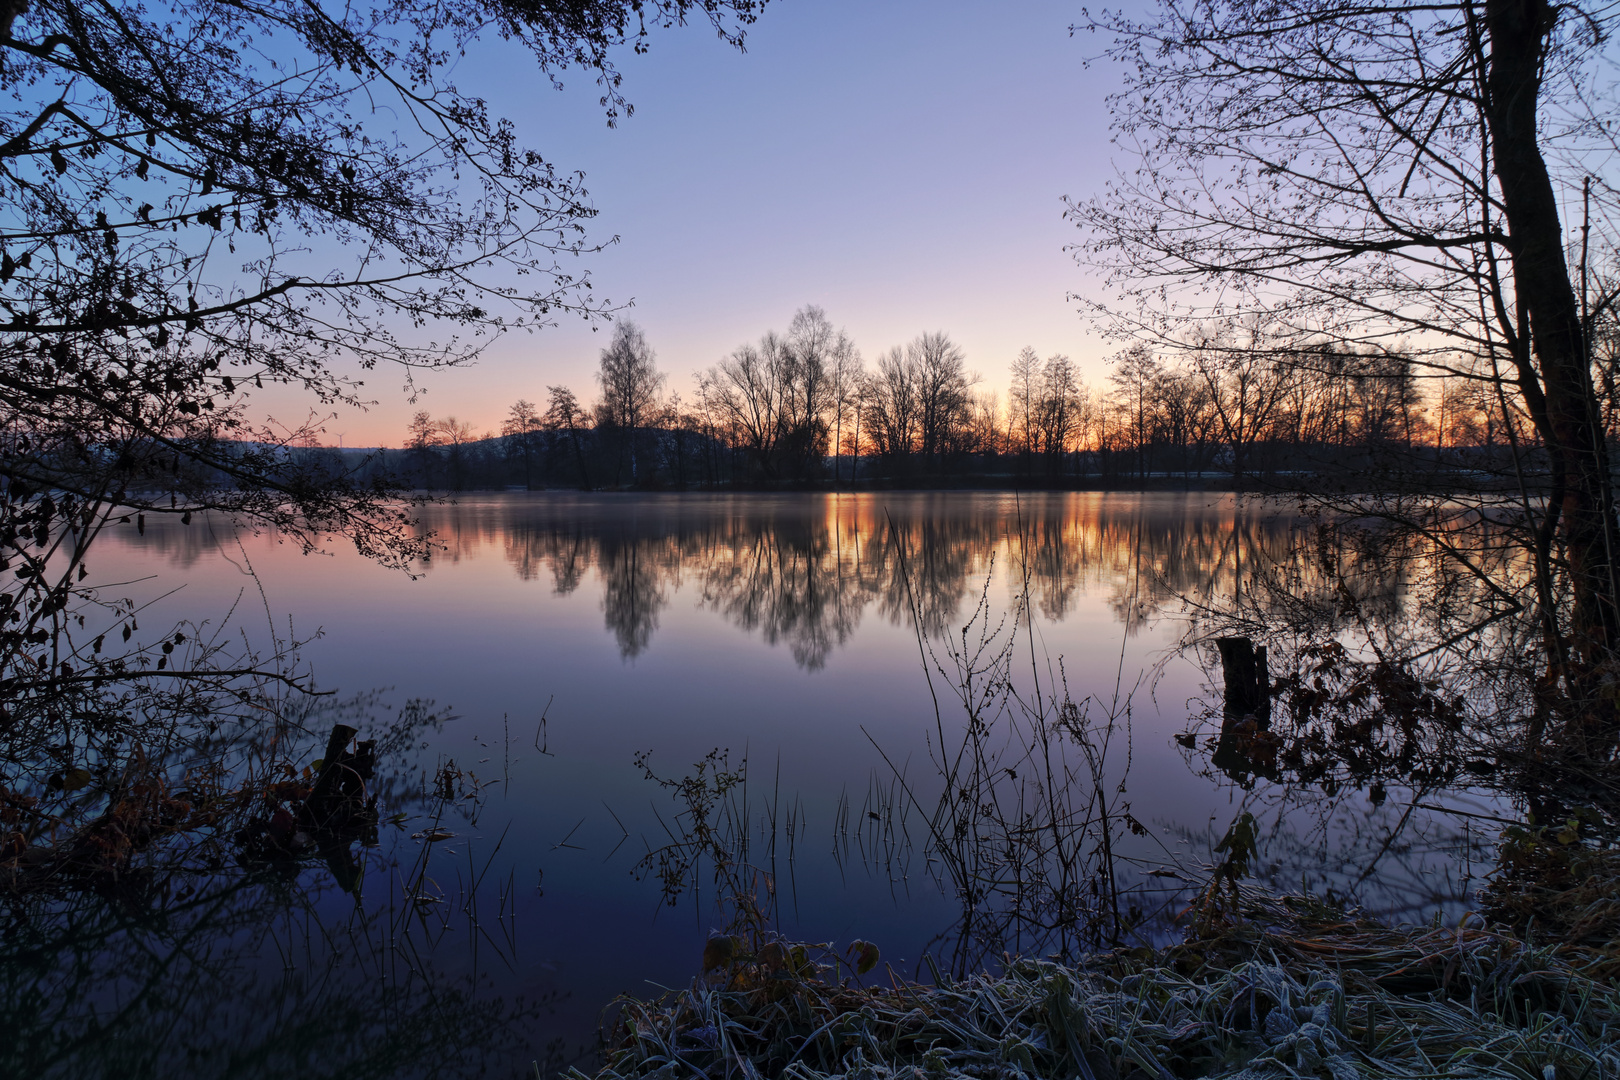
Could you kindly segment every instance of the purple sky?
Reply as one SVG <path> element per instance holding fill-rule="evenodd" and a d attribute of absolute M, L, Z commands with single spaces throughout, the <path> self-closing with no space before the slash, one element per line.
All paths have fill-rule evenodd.
<path fill-rule="evenodd" d="M 768 329 L 783 329 L 799 306 L 816 303 L 850 333 L 868 360 L 926 330 L 945 330 L 961 343 L 984 385 L 1005 392 L 1007 363 L 1023 345 L 1076 356 L 1091 383 L 1104 379 L 1108 345 L 1091 332 L 1066 294 L 1089 287 L 1085 274 L 1062 249 L 1079 236 L 1062 218 L 1062 197 L 1093 194 L 1124 158 L 1108 143 L 1106 95 L 1118 82 L 1108 63 L 1082 66 L 1102 43 L 1067 33 L 1079 5 L 1031 0 L 1014 4 L 965 0 L 774 0 L 749 35 L 745 55 L 727 49 L 705 25 L 657 36 L 648 56 L 623 56 L 624 88 L 636 114 L 608 130 L 590 78 L 574 77 L 559 94 L 499 45 L 468 54 L 454 78 L 517 122 L 523 139 L 564 169 L 582 169 L 598 214 L 593 236 L 621 241 L 590 260 L 599 297 L 626 302 L 656 350 L 669 387 L 691 398 L 695 374 Z M 514 334 L 498 342 L 475 367 L 432 375 L 418 404 L 407 403 L 394 373 L 376 371 L 366 381 L 377 408 L 328 421 L 326 443 L 400 445 L 410 413 L 419 407 L 491 430 L 518 397 L 544 404 L 546 385 L 560 383 L 593 400 L 596 359 L 610 332 L 575 320 L 534 335 Z M 303 402 L 268 398 L 263 403 L 286 421 L 303 416 Z"/>

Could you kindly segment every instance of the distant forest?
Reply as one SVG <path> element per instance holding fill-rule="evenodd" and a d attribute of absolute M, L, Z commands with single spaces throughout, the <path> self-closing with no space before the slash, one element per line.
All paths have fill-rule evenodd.
<path fill-rule="evenodd" d="M 1331 481 L 1338 485 L 1521 483 L 1542 474 L 1533 426 L 1490 374 L 1435 377 L 1408 355 L 1272 344 L 1259 332 L 1231 326 L 1167 361 L 1139 346 L 1114 357 L 1104 386 L 1088 386 L 1068 356 L 1041 357 L 1026 347 L 1014 361 L 1008 396 L 980 388 L 961 349 L 944 333 L 927 333 L 866 363 L 843 331 L 834 329 L 820 308 L 806 307 L 785 334 L 769 332 L 700 375 L 693 400 L 664 392 L 666 380 L 642 331 L 622 321 L 601 357 L 595 400 L 588 404 L 566 386 L 550 386 L 546 403 L 513 402 L 499 432 L 480 433 L 455 417 L 416 413 L 401 448 L 343 452 L 342 469 L 429 489 L 643 489 L 1002 485 L 1054 487 L 1175 486 L 1286 488 Z M 1616 394 L 1612 377 L 1600 389 L 1605 429 L 1614 432 Z"/>

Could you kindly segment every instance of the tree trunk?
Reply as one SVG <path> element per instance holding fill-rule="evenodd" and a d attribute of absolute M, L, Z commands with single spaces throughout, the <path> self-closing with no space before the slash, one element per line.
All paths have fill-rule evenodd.
<path fill-rule="evenodd" d="M 1517 304 L 1528 317 L 1530 342 L 1519 342 L 1521 376 L 1527 375 L 1531 350 L 1539 368 L 1539 392 L 1544 399 L 1543 440 L 1566 484 L 1560 510 L 1573 596 L 1570 626 L 1573 654 L 1591 674 L 1620 639 L 1615 582 L 1616 531 L 1613 517 L 1610 469 L 1598 414 L 1580 311 L 1564 254 L 1556 195 L 1539 144 L 1537 126 L 1542 62 L 1558 12 L 1544 0 L 1486 0 L 1485 21 L 1490 53 L 1486 87 L 1486 109 L 1495 173 L 1501 185 Z"/>

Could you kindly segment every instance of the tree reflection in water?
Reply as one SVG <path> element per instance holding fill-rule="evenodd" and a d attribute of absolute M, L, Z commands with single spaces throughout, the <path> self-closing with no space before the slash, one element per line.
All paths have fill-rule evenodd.
<path fill-rule="evenodd" d="M 430 521 L 458 559 L 497 549 L 526 581 L 549 576 L 558 593 L 572 592 L 594 573 L 601 585 L 604 620 L 626 660 L 644 652 L 657 629 L 659 612 L 681 586 L 693 586 L 703 607 L 773 646 L 785 646 L 803 669 L 820 670 L 869 613 L 937 640 L 969 613 L 995 563 L 1007 571 L 1005 606 L 1054 622 L 1076 613 L 1083 594 L 1100 595 L 1127 635 L 1138 634 L 1159 614 L 1188 618 L 1185 646 L 1197 652 L 1220 634 L 1242 633 L 1273 642 L 1285 682 L 1307 646 L 1359 627 L 1416 641 L 1435 631 L 1435 594 L 1454 605 L 1465 602 L 1456 583 L 1423 579 L 1420 543 L 1314 521 L 1283 504 L 1223 496 L 876 494 L 856 496 L 666 497 L 558 496 L 438 507 Z M 1410 812 L 1410 804 L 1456 778 L 1456 771 L 1429 776 L 1395 748 L 1376 801 L 1397 784 L 1410 796 L 1402 806 L 1366 806 L 1372 771 L 1359 781 L 1295 756 L 1280 759 L 1266 734 L 1242 744 L 1212 736 L 1192 749 L 1193 768 L 1217 779 L 1222 767 L 1257 811 L 1270 807 L 1268 859 L 1256 868 L 1271 880 L 1344 891 L 1391 913 L 1465 901 L 1482 834 L 1464 818 L 1456 828 Z M 1218 698 L 1212 691 L 1204 718 L 1209 732 L 1220 733 Z M 1209 851 L 1220 833 L 1181 837 L 1193 850 Z M 1352 796 L 1361 800 L 1354 812 L 1340 805 Z"/>
<path fill-rule="evenodd" d="M 1488 545 L 1462 565 L 1448 548 L 1458 541 L 1442 518 L 1407 527 L 1346 517 L 1311 518 L 1264 501 L 1086 497 L 936 501 L 920 495 L 887 501 L 874 498 L 806 501 L 825 515 L 771 512 L 770 504 L 712 518 L 698 514 L 649 543 L 672 582 L 697 577 L 705 604 L 735 625 L 789 645 L 801 666 L 816 668 L 849 637 L 869 608 L 933 641 L 966 616 L 963 601 L 987 579 L 992 558 L 1004 558 L 1028 584 L 1006 608 L 1061 620 L 1083 592 L 1101 593 L 1128 635 L 1165 612 L 1185 617 L 1183 647 L 1208 665 L 1208 691 L 1181 740 L 1194 771 L 1235 785 L 1236 813 L 1256 815 L 1266 846 L 1246 871 L 1277 890 L 1306 890 L 1363 906 L 1390 920 L 1429 918 L 1437 909 L 1466 910 L 1490 875 L 1503 824 L 1518 820 L 1607 843 L 1619 836 L 1620 804 L 1605 759 L 1562 753 L 1545 738 L 1558 722 L 1558 707 L 1537 690 L 1533 625 L 1523 615 L 1531 575 L 1511 544 Z M 983 901 L 1006 882 L 967 869 L 950 888 L 968 898 L 955 955 L 986 956 L 1009 944 L 1068 947 L 1064 895 L 1037 896 L 1057 875 L 1033 849 L 1021 853 L 1013 907 L 990 911 Z M 1064 724 L 1031 727 L 1051 734 L 982 751 L 971 743 L 990 721 L 972 710 L 959 721 L 969 734 L 962 753 L 935 760 L 978 762 L 975 805 L 1031 805 L 1019 778 L 1049 739 L 1064 740 Z M 1236 715 L 1221 697 L 1215 639 L 1234 635 L 1269 644 L 1273 663 L 1262 694 L 1277 703 L 1262 715 Z M 1224 823 L 1212 822 L 1208 836 L 1168 822 L 1188 852 L 1215 862 Z M 958 764 L 941 772 L 942 791 L 961 788 Z M 992 814 L 975 833 L 1017 832 Z M 1074 823 L 1082 816 L 1055 810 L 1048 816 Z"/>
<path fill-rule="evenodd" d="M 1376 892 L 1390 916 L 1415 916 L 1450 893 L 1531 935 L 1559 936 L 1577 885 L 1620 878 L 1613 847 L 1620 838 L 1620 773 L 1616 772 L 1616 734 L 1591 724 L 1592 709 L 1547 669 L 1532 562 L 1505 514 L 1500 520 L 1458 507 L 1397 521 L 1341 515 L 1312 522 L 1296 543 L 1245 552 L 1244 573 L 1192 603 L 1183 647 L 1204 659 L 1211 688 L 1220 682 L 1215 640 L 1239 636 L 1270 645 L 1270 715 L 1249 715 L 1211 698 L 1182 741 L 1195 768 L 1222 773 L 1244 791 L 1245 804 L 1274 813 L 1279 839 L 1300 849 L 1282 882 L 1339 880 L 1358 900 Z M 1279 826 L 1313 815 L 1321 841 L 1306 844 L 1307 830 Z M 1333 866 L 1333 846 L 1358 856 Z M 1526 886 L 1542 898 L 1528 905 Z"/>
<path fill-rule="evenodd" d="M 1528 575 L 1505 544 L 1475 556 L 1476 573 L 1458 573 L 1443 523 L 1401 530 L 1342 518 L 1314 520 L 1285 505 L 1216 495 L 860 495 L 477 498 L 429 509 L 427 523 L 444 545 L 434 563 L 501 556 L 520 579 L 566 594 L 597 587 L 605 626 L 626 660 L 644 654 L 660 632 L 661 617 L 681 589 L 728 624 L 785 650 L 807 671 L 825 667 L 869 616 L 942 642 L 989 597 L 985 625 L 1071 618 L 1100 598 L 1124 635 L 1142 634 L 1158 615 L 1182 620 L 1182 649 L 1204 663 L 1208 685 L 1179 741 L 1191 766 L 1232 796 L 1231 815 L 1254 814 L 1263 844 L 1248 873 L 1277 889 L 1331 894 L 1394 920 L 1466 909 L 1491 862 L 1503 819 L 1553 821 L 1598 807 L 1579 829 L 1596 839 L 1613 834 L 1613 801 L 1600 773 L 1574 774 L 1554 752 L 1559 709 L 1539 693 L 1524 658 L 1535 653 L 1522 599 Z M 1019 925 L 1017 909 L 991 910 L 973 870 L 951 886 L 973 900 L 958 958 L 994 957 L 1008 944 L 1037 951 L 1047 929 L 1088 941 L 1087 876 L 1056 875 L 1028 860 L 1016 863 L 1019 902 L 1042 926 Z M 987 742 L 981 804 L 1017 807 L 1041 774 L 1027 767 L 1050 732 L 1080 754 L 1059 684 L 1036 703 L 1027 741 Z M 1180 836 L 1183 878 L 1136 878 L 1172 912 L 1211 862 L 1228 821 L 1212 819 L 1205 831 L 1152 816 L 1152 792 L 1127 791 L 1120 806 L 1171 847 Z M 932 815 L 932 793 L 916 789 L 906 799 L 844 808 L 850 835 L 880 871 L 907 872 L 903 812 Z M 1234 715 L 1220 694 L 1222 677 L 1214 640 L 1242 636 L 1270 648 L 1269 715 Z M 1089 808 L 1104 782 L 1113 793 L 1130 744 L 1122 737 L 1107 770 L 1074 766 L 1071 803 L 1053 803 L 1048 819 L 1073 834 L 1071 807 Z M 1120 842 L 1144 872 L 1164 859 L 1110 811 L 1092 834 Z M 976 728 L 947 714 L 931 742 L 942 749 Z M 1020 818 L 989 819 L 992 835 L 1017 836 Z M 1128 721 L 1128 700 L 1090 714 Z M 1002 663 L 1009 685 L 1031 669 Z M 1070 869 L 1091 858 L 1088 839 Z M 987 866 L 972 849 L 960 864 Z"/>
<path fill-rule="evenodd" d="M 1425 576 L 1422 538 L 1380 538 L 1338 522 L 1320 523 L 1277 504 L 1214 496 L 875 496 L 849 497 L 512 500 L 490 515 L 479 506 L 442 508 L 463 558 L 480 546 L 503 550 L 520 575 L 571 590 L 595 573 L 608 626 L 627 659 L 648 647 L 662 607 L 683 586 L 698 594 L 703 607 L 773 646 L 785 646 L 802 668 L 817 670 L 851 638 L 868 612 L 934 642 L 954 638 L 962 621 L 1013 628 L 1024 616 L 1057 621 L 1079 612 L 1083 595 L 1100 596 L 1127 635 L 1139 634 L 1160 614 L 1185 619 L 1186 647 L 1198 655 L 1215 636 L 1239 633 L 1275 643 L 1279 691 L 1316 685 L 1325 658 L 1340 656 L 1345 704 L 1358 700 L 1367 677 L 1389 692 L 1373 700 L 1445 726 L 1438 698 L 1406 695 L 1395 669 L 1355 674 L 1339 637 L 1370 631 L 1382 642 L 1433 635 L 1436 602 L 1465 605 L 1458 582 Z M 1219 697 L 1209 693 L 1205 730 L 1186 734 L 1194 771 L 1236 784 L 1239 808 L 1261 818 L 1266 850 L 1251 873 L 1282 889 L 1306 888 L 1362 903 L 1394 919 L 1467 906 L 1493 834 L 1471 818 L 1414 812 L 1414 805 L 1444 790 L 1455 796 L 1461 774 L 1395 745 L 1384 767 L 1341 776 L 1308 756 L 1308 743 L 1281 745 L 1309 695 L 1286 692 L 1276 726 L 1239 737 L 1222 722 Z M 992 910 L 978 870 L 964 869 L 941 887 L 971 899 L 950 967 L 1012 947 L 1069 948 L 1096 933 L 1070 934 L 1093 917 L 1069 894 L 1089 880 L 1072 872 L 1080 863 L 1044 868 L 1039 853 L 1024 851 L 1017 860 L 1016 907 Z M 1007 745 L 967 746 L 986 805 L 1031 806 L 1027 785 L 1046 739 L 1067 740 L 1077 724 L 1051 718 L 1066 689 L 1054 684 Z M 1212 821 L 1210 836 L 1154 820 L 1183 841 L 1184 869 L 1196 878 L 1200 856 L 1209 861 L 1226 823 Z M 906 877 L 910 852 L 874 841 L 872 870 Z M 971 735 L 995 721 L 945 716 L 937 745 L 954 745 L 956 723 Z M 1086 790 L 1122 777 L 1086 767 L 1073 780 L 1082 807 Z M 860 810 L 861 828 L 908 812 L 904 801 Z M 1047 815 L 1071 831 L 1085 816 L 1065 802 Z M 1129 701 L 1093 702 L 1093 714 L 1127 718 Z M 997 668 L 1022 680 L 1030 669 L 1002 659 Z M 1174 910 L 1160 897 L 1141 896 L 1141 909 Z M 953 856 L 961 866 L 989 865 L 971 851 Z M 1163 855 L 1135 851 L 1142 872 Z M 1147 893 L 1173 878 L 1136 878 Z M 931 839 L 926 861 L 935 866 L 942 845 Z M 1039 892 L 1053 881 L 1067 882 L 1047 899 Z M 1473 809 L 1491 816 L 1490 792 Z M 1007 836 L 1029 833 L 1006 821 Z M 1121 850 L 1142 844 L 1120 835 Z"/>
<path fill-rule="evenodd" d="M 456 562 L 498 550 L 524 582 L 549 577 L 556 594 L 572 594 L 594 573 L 602 586 L 604 623 L 627 660 L 644 652 L 658 629 L 660 613 L 680 587 L 694 585 L 704 606 L 741 629 L 788 648 L 801 668 L 818 670 L 852 635 L 869 609 L 893 625 L 910 625 L 912 614 L 902 567 L 907 568 L 924 632 L 938 635 L 958 617 L 995 559 L 1005 566 L 1027 556 L 1033 609 L 1054 622 L 1072 614 L 1081 592 L 1102 591 L 1129 634 L 1138 632 L 1154 614 L 1179 610 L 1188 599 L 1231 590 L 1250 562 L 1278 557 L 1305 535 L 1309 523 L 1273 506 L 1245 513 L 1224 496 L 995 495 L 899 495 L 849 496 L 549 496 L 505 501 L 470 499 L 428 509 L 423 521 L 443 546 L 437 558 Z"/>

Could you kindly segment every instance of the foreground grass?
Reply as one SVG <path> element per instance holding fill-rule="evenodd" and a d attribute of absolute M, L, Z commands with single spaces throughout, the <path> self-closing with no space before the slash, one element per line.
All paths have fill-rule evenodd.
<path fill-rule="evenodd" d="M 721 971 L 655 1003 L 624 1001 L 597 1080 L 784 1077 L 883 1080 L 894 1077 L 1053 1078 L 1092 1080 L 1180 1077 L 1520 1077 L 1530 1080 L 1620 1077 L 1620 989 L 1605 951 L 1559 945 L 1532 946 L 1509 934 L 1474 927 L 1386 929 L 1307 899 L 1274 899 L 1247 894 L 1230 916 L 1207 922 L 1183 944 L 1161 950 L 1115 950 L 1072 966 L 1033 960 L 1014 961 L 1003 973 L 920 986 L 891 977 L 887 986 L 867 987 L 809 961 L 804 951 L 766 942 Z"/>

